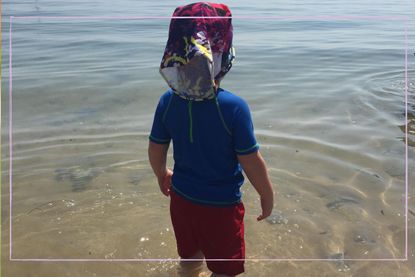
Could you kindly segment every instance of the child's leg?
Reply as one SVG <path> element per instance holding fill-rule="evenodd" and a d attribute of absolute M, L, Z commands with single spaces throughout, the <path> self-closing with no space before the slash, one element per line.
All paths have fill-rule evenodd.
<path fill-rule="evenodd" d="M 178 276 L 183 277 L 193 277 L 193 276 L 197 277 L 202 270 L 203 266 L 203 261 L 186 261 L 186 259 L 185 259 L 181 261 L 177 271 L 178 272 Z M 190 259 L 203 259 L 204 257 L 203 253 L 199 250 L 196 254 L 191 257 L 187 258 Z"/>
<path fill-rule="evenodd" d="M 201 244 L 201 248 L 206 257 L 207 266 L 211 271 L 213 277 L 224 276 L 235 276 L 244 272 L 245 247 L 244 236 L 244 226 L 243 222 L 244 212 L 244 207 L 241 202 L 237 205 L 232 207 L 220 208 L 207 208 L 205 212 L 201 216 L 202 220 L 199 222 L 201 226 L 200 231 L 202 237 Z M 215 261 L 215 259 L 225 259 L 228 261 Z"/>
<path fill-rule="evenodd" d="M 198 241 L 195 235 L 195 231 L 193 229 L 192 219 L 195 206 L 182 198 L 173 191 L 170 192 L 171 199 L 170 208 L 171 218 L 177 244 L 178 253 L 181 259 L 180 264 L 177 270 L 178 276 L 185 277 L 189 277 L 198 276 L 202 269 L 204 256 L 198 245 Z M 202 261 L 187 261 L 187 259 L 199 259 Z"/>

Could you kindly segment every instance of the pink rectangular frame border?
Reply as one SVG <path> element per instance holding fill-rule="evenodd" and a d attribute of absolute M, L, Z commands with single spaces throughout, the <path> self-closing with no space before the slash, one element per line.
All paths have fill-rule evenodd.
<path fill-rule="evenodd" d="M 314 258 L 296 258 L 292 259 L 286 258 L 246 258 L 245 261 L 293 261 L 300 262 L 304 261 L 308 262 L 315 261 L 408 261 L 408 104 L 408 46 L 407 27 L 408 17 L 404 16 L 233 16 L 232 19 L 242 19 L 253 20 L 257 19 L 282 20 L 374 20 L 396 20 L 404 22 L 404 50 L 405 54 L 404 63 L 404 75 L 405 83 L 404 87 L 405 109 L 405 201 L 405 257 L 394 259 L 336 259 L 328 258 L 324 259 Z M 12 194 L 13 190 L 12 185 L 12 159 L 13 155 L 12 144 L 12 80 L 12 25 L 13 19 L 46 19 L 69 20 L 132 20 L 155 19 L 173 19 L 171 18 L 181 19 L 198 18 L 196 17 L 182 17 L 160 16 L 10 16 L 9 25 L 9 155 L 10 159 L 9 164 L 9 187 L 10 219 L 9 223 L 10 229 L 9 237 L 10 241 L 9 256 L 9 261 L 26 262 L 177 262 L 181 259 L 172 259 L 168 258 L 164 259 L 69 259 L 53 258 L 49 259 L 45 258 L 13 258 L 12 253 L 12 202 L 13 204 Z M 210 261 L 237 261 L 241 259 L 207 259 Z M 190 261 L 200 261 L 200 259 L 187 259 Z M 224 17 L 209 17 L 212 18 L 226 18 Z"/>

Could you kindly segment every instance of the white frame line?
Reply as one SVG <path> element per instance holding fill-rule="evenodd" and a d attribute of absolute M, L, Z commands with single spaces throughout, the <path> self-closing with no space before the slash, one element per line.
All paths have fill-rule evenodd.
<path fill-rule="evenodd" d="M 13 190 L 12 183 L 13 145 L 12 134 L 12 38 L 12 25 L 13 19 L 46 19 L 69 20 L 67 19 L 77 20 L 81 19 L 86 20 L 100 20 L 104 19 L 111 20 L 130 20 L 153 19 L 183 19 L 198 18 L 200 17 L 166 16 L 70 16 L 10 16 L 9 23 L 9 153 L 10 157 L 9 166 L 9 201 L 10 206 L 9 235 L 10 246 L 9 251 L 9 260 L 19 262 L 116 262 L 139 262 L 143 261 L 152 262 L 177 262 L 182 260 L 169 258 L 163 259 L 83 259 L 41 258 L 13 258 L 12 245 L 12 207 L 13 201 L 12 194 Z M 404 49 L 405 55 L 404 59 L 405 67 L 405 83 L 404 87 L 405 109 L 405 203 L 405 258 L 387 259 L 336 259 L 328 258 L 324 259 L 316 258 L 247 258 L 242 260 L 247 261 L 295 261 L 299 262 L 326 261 L 408 261 L 408 195 L 409 191 L 408 186 L 408 92 L 408 43 L 407 30 L 408 16 L 234 16 L 230 17 L 203 17 L 206 18 L 220 18 L 243 19 L 269 19 L 273 20 L 277 19 L 284 20 L 372 20 L 404 20 Z M 242 259 L 206 259 L 212 261 L 237 261 Z M 185 259 L 189 261 L 200 261 L 200 259 Z"/>

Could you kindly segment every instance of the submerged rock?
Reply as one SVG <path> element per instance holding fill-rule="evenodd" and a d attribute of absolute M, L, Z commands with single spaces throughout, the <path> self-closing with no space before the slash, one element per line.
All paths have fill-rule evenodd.
<path fill-rule="evenodd" d="M 374 177 L 378 179 L 383 179 L 378 173 L 374 172 L 370 169 L 367 169 L 363 168 L 361 169 L 357 169 L 357 171 L 363 173 Z"/>
<path fill-rule="evenodd" d="M 368 234 L 367 234 L 361 233 L 363 234 L 358 234 L 353 237 L 353 241 L 357 243 L 365 244 L 370 243 L 376 243 L 376 240 L 373 238 Z"/>
<path fill-rule="evenodd" d="M 271 224 L 286 224 L 288 223 L 288 219 L 281 213 L 283 212 L 273 212 L 270 216 L 266 218 L 266 221 Z"/>
<path fill-rule="evenodd" d="M 129 182 L 130 184 L 137 185 L 142 181 L 143 177 L 140 175 L 131 175 L 133 176 L 129 176 Z"/>
<path fill-rule="evenodd" d="M 83 168 L 79 166 L 75 166 L 77 167 L 72 167 L 68 168 L 60 169 L 55 170 L 55 179 L 59 181 L 64 181 L 66 180 L 71 182 L 72 186 L 72 191 L 81 191 L 85 190 L 87 186 L 99 173 L 100 172 L 95 169 L 89 168 Z"/>
<path fill-rule="evenodd" d="M 332 201 L 326 204 L 326 207 L 330 209 L 330 210 L 334 210 L 337 209 L 346 204 L 359 204 L 360 202 L 359 200 L 351 197 L 339 197 Z"/>
<path fill-rule="evenodd" d="M 27 212 L 27 216 L 28 215 L 34 214 L 32 215 L 47 213 L 53 212 L 56 213 L 61 213 L 69 208 L 71 208 L 75 206 L 76 205 L 75 200 L 71 200 L 64 199 L 60 200 L 49 201 L 45 203 L 40 204 L 34 207 Z M 60 218 L 57 219 L 60 220 Z"/>
<path fill-rule="evenodd" d="M 345 253 L 343 252 L 336 252 L 338 253 L 333 253 L 328 256 L 328 258 L 332 260 L 336 260 L 335 263 L 335 265 L 338 271 L 341 272 L 345 272 L 350 271 L 350 267 L 345 261 Z"/>
<path fill-rule="evenodd" d="M 345 256 L 344 252 L 336 252 L 338 253 L 334 253 L 330 254 L 328 258 L 331 259 L 340 260 L 344 260 L 344 256 Z"/>

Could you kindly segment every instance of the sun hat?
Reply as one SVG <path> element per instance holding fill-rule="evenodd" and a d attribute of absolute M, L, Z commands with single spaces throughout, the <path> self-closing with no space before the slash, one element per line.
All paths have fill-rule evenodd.
<path fill-rule="evenodd" d="M 233 31 L 231 19 L 231 13 L 229 9 L 226 5 L 206 2 L 198 2 L 176 8 L 174 12 L 170 23 L 168 40 L 165 49 L 160 66 L 160 73 L 171 88 L 177 95 L 188 100 L 202 100 L 215 98 L 216 92 L 215 85 L 225 76 L 232 66 L 234 58 L 234 50 L 232 45 Z"/>

